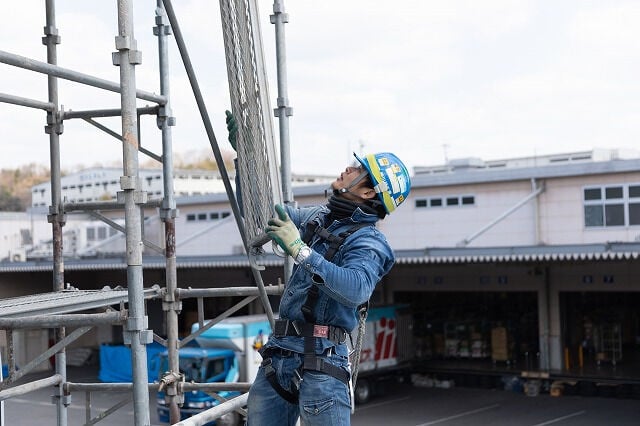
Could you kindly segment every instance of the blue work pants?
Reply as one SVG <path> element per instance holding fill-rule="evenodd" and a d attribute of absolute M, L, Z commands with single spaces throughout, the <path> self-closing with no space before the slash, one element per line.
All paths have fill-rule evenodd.
<path fill-rule="evenodd" d="M 289 402 L 282 398 L 274 389 L 265 376 L 265 367 L 260 367 L 255 380 L 250 390 L 248 400 L 248 417 L 247 426 L 294 426 L 300 415 L 302 426 L 350 426 L 350 399 L 348 386 L 338 379 L 324 373 L 311 370 L 305 370 L 299 390 L 299 401 L 297 405 Z M 285 390 L 290 390 L 292 378 L 302 362 L 304 355 L 293 352 L 286 356 L 275 353 L 271 355 L 272 365 L 275 370 L 278 381 Z M 347 360 L 341 356 L 333 354 L 325 357 L 328 362 L 346 368 Z"/>

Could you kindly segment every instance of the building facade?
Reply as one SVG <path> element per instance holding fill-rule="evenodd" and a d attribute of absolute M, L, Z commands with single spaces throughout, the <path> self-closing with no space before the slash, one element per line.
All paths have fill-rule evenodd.
<path fill-rule="evenodd" d="M 604 365 L 623 366 L 640 366 L 640 317 L 635 308 L 640 300 L 640 160 L 627 153 L 601 150 L 542 157 L 486 162 L 477 159 L 455 160 L 444 166 L 416 168 L 412 181 L 412 193 L 404 205 L 379 224 L 397 255 L 396 266 L 377 288 L 372 303 L 410 303 L 416 317 L 417 354 L 428 366 L 440 360 L 451 362 L 483 361 L 525 363 L 527 368 L 559 372 Z M 225 193 L 177 197 L 179 213 L 176 223 L 178 274 L 180 282 L 202 287 L 252 284 L 245 254 Z M 124 237 L 104 231 L 105 242 L 85 244 L 84 260 L 67 260 L 64 274 L 74 286 L 109 284 L 125 279 Z M 42 263 L 0 264 L 0 278 L 5 286 L 8 280 L 28 280 L 27 272 L 48 273 Z M 325 203 L 325 183 L 294 187 L 294 196 L 299 206 Z M 145 239 L 162 247 L 163 225 L 155 208 L 145 211 Z M 162 281 L 162 260 L 154 250 L 146 247 L 145 284 Z M 282 276 L 282 260 L 270 254 L 266 259 L 266 282 L 276 283 Z M 504 330 L 504 357 L 493 356 L 495 330 Z M 186 324 L 193 318 L 195 307 L 185 304 L 183 314 Z M 161 321 L 162 313 L 150 305 L 151 317 Z M 110 213 L 114 221 L 122 220 L 117 213 Z M 212 314 L 222 307 L 210 306 Z M 93 230 L 96 240 L 100 231 Z"/>

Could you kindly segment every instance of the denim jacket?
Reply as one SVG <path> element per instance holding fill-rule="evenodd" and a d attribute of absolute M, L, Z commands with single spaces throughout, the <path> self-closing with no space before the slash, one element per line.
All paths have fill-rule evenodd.
<path fill-rule="evenodd" d="M 378 219 L 376 215 L 364 213 L 361 209 L 356 209 L 351 217 L 333 222 L 326 228 L 330 233 L 337 235 L 350 229 L 356 224 L 363 223 L 372 224 L 361 228 L 346 238 L 331 261 L 327 261 L 324 256 L 328 249 L 328 242 L 315 236 L 309 243 L 312 252 L 303 264 L 295 265 L 290 279 L 284 291 L 279 308 L 280 318 L 305 321 L 301 309 L 307 298 L 308 291 L 314 283 L 318 286 L 320 292 L 315 311 L 316 324 L 329 325 L 340 327 L 349 332 L 356 327 L 358 321 L 356 307 L 368 301 L 378 282 L 389 272 L 395 261 L 393 253 L 384 235 L 374 226 Z M 326 206 L 300 208 L 286 207 L 288 214 L 303 235 L 308 221 L 319 220 L 321 225 L 329 211 Z M 273 345 L 298 352 L 303 352 L 303 339 L 298 337 L 286 337 L 276 338 L 272 336 L 267 346 Z M 333 345 L 328 339 L 317 339 L 316 348 L 317 352 L 322 352 Z"/>

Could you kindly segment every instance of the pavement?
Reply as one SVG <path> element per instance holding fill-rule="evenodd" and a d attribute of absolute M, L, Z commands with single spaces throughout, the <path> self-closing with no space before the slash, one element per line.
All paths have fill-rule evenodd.
<path fill-rule="evenodd" d="M 458 426 L 623 426 L 640 424 L 640 400 L 636 397 L 611 394 L 607 397 L 574 395 L 552 396 L 543 389 L 534 396 L 527 396 L 520 387 L 515 390 L 458 387 L 452 382 L 447 384 L 420 380 L 419 387 L 411 383 L 389 382 L 382 386 L 383 395 L 376 396 L 368 403 L 357 406 L 351 422 L 352 426 L 425 426 L 429 425 Z M 71 404 L 68 409 L 68 425 L 79 425 L 106 412 L 120 402 L 124 400 L 126 404 L 96 424 L 119 426 L 134 424 L 134 415 L 129 393 L 95 392 L 90 395 L 90 410 L 87 415 L 87 395 L 83 392 L 73 393 Z M 58 425 L 56 408 L 51 401 L 54 388 L 47 388 L 5 401 L 5 422 L 6 426 L 23 425 Z M 68 379 L 75 382 L 97 382 L 97 366 L 68 367 Z M 160 426 L 155 410 L 155 392 L 150 394 L 150 417 L 152 426 Z M 30 374 L 20 382 L 51 376 L 52 372 Z"/>

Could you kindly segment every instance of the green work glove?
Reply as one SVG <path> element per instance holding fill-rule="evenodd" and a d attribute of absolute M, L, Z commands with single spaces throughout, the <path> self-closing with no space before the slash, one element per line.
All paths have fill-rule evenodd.
<path fill-rule="evenodd" d="M 237 150 L 237 139 L 238 127 L 235 118 L 232 113 L 228 110 L 225 111 L 226 117 L 226 124 L 228 132 L 228 140 L 235 152 Z"/>
<path fill-rule="evenodd" d="M 299 232 L 296 226 L 290 219 L 282 205 L 276 205 L 275 210 L 278 215 L 268 221 L 268 225 L 265 230 L 269 237 L 274 241 L 286 252 L 295 259 L 302 246 L 303 248 L 306 244 L 302 240 Z"/>

